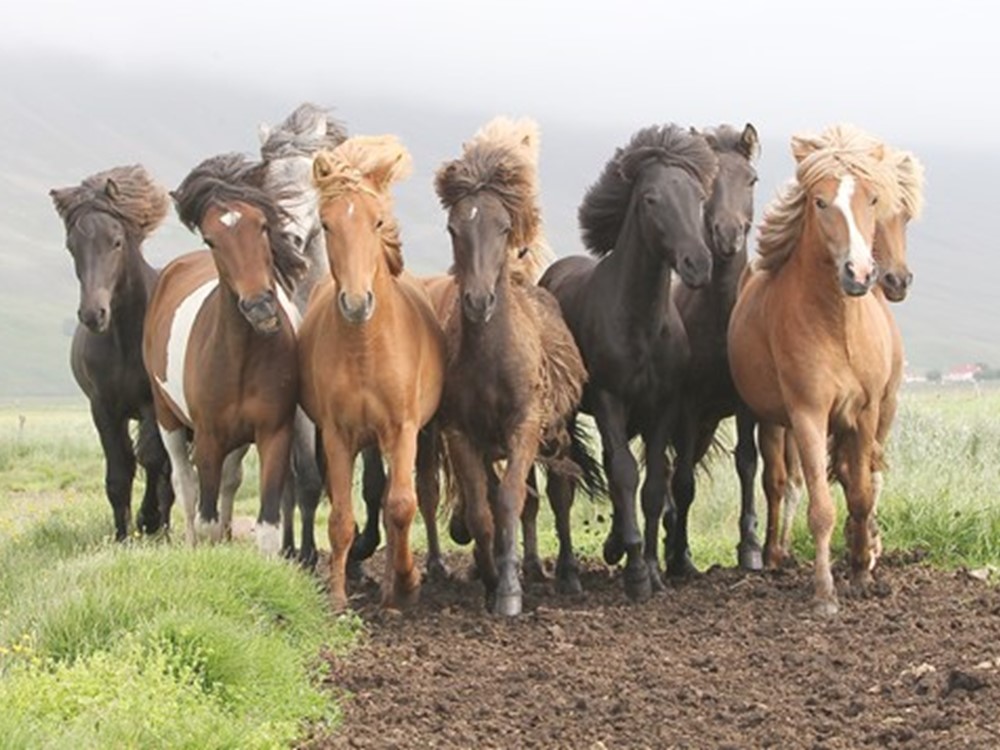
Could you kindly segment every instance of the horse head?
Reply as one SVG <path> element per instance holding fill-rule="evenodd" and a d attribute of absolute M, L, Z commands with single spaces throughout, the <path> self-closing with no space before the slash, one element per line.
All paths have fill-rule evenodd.
<path fill-rule="evenodd" d="M 212 255 L 222 283 L 231 290 L 236 297 L 239 311 L 256 332 L 266 334 L 276 333 L 280 328 L 279 305 L 276 292 L 274 266 L 269 233 L 271 229 L 263 212 L 253 205 L 239 201 L 212 204 L 205 211 L 200 224 L 201 234 Z"/>
<path fill-rule="evenodd" d="M 704 135 L 718 157 L 719 168 L 708 199 L 705 204 L 704 219 L 704 228 L 715 262 L 723 262 L 746 250 L 747 237 L 753 222 L 754 206 L 754 187 L 758 179 L 754 164 L 759 157 L 759 140 L 754 126 L 748 123 L 742 132 L 728 126 L 723 126 L 705 131 Z"/>
<path fill-rule="evenodd" d="M 510 216 L 496 196 L 488 192 L 479 192 L 462 199 L 452 206 L 448 215 L 447 229 L 451 239 L 454 259 L 454 271 L 459 289 L 463 315 L 470 323 L 488 323 L 496 308 L 497 286 L 507 265 L 512 224 Z"/>
<path fill-rule="evenodd" d="M 913 154 L 903 151 L 893 151 L 888 159 L 894 165 L 901 194 L 901 207 L 898 212 L 878 222 L 873 247 L 873 254 L 880 270 L 879 283 L 889 301 L 900 302 L 906 298 L 913 276 L 907 262 L 907 247 L 906 230 L 910 221 L 919 217 L 922 210 L 923 198 L 923 167 Z"/>
<path fill-rule="evenodd" d="M 402 272 L 403 264 L 398 225 L 393 213 L 389 186 L 409 172 L 411 163 L 409 154 L 393 136 L 351 138 L 332 151 L 320 151 L 313 161 L 313 180 L 320 193 L 320 212 L 331 273 L 338 287 L 337 302 L 340 313 L 349 323 L 362 324 L 371 319 L 377 302 L 376 288 L 386 275 L 395 276 Z"/>

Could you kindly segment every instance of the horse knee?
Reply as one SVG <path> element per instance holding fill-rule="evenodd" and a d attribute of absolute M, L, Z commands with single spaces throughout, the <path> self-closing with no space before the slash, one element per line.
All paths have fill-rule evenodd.
<path fill-rule="evenodd" d="M 397 528 L 405 528 L 411 525 L 417 512 L 417 503 L 413 492 L 390 492 L 386 498 L 384 515 L 386 522 Z"/>
<path fill-rule="evenodd" d="M 609 477 L 609 481 L 618 486 L 628 494 L 634 494 L 638 481 L 638 470 L 635 459 L 628 447 L 624 446 L 605 455 L 605 462 Z"/>

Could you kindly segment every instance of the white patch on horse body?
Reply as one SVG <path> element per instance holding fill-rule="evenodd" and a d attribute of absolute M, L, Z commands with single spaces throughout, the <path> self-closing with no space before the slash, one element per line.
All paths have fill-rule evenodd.
<path fill-rule="evenodd" d="M 220 221 L 228 228 L 232 229 L 239 222 L 243 215 L 238 211 L 232 210 L 220 216 Z"/>
<path fill-rule="evenodd" d="M 195 319 L 205 300 L 218 284 L 218 279 L 211 279 L 195 289 L 179 304 L 174 313 L 166 346 L 166 358 L 164 379 L 156 378 L 158 385 L 169 397 L 184 420 L 189 424 L 191 423 L 190 411 L 185 397 L 184 380 L 185 363 L 188 344 Z"/>
<path fill-rule="evenodd" d="M 841 179 L 833 205 L 840 209 L 844 216 L 847 224 L 849 237 L 849 246 L 848 261 L 852 263 L 856 277 L 860 280 L 865 279 L 871 272 L 874 264 L 871 247 L 864 239 L 857 226 L 851 207 L 851 200 L 853 196 L 855 185 L 855 179 L 848 174 Z"/>
<path fill-rule="evenodd" d="M 275 524 L 264 522 L 258 524 L 255 530 L 258 549 L 263 556 L 270 558 L 277 557 L 280 551 L 281 541 L 281 536 L 279 526 Z"/>
<path fill-rule="evenodd" d="M 199 491 L 194 469 L 190 459 L 185 431 L 183 428 L 171 431 L 159 427 L 161 438 L 171 462 L 171 481 L 176 497 L 181 501 L 185 515 L 185 537 L 189 546 L 194 546 L 196 541 L 195 528 L 194 524 Z"/>
<path fill-rule="evenodd" d="M 297 334 L 302 322 L 302 315 L 281 286 L 277 284 L 277 296 L 280 306 L 284 311 L 295 333 Z"/>
<path fill-rule="evenodd" d="M 468 221 L 473 221 L 477 218 L 478 214 L 478 206 L 473 205 L 469 213 Z"/>

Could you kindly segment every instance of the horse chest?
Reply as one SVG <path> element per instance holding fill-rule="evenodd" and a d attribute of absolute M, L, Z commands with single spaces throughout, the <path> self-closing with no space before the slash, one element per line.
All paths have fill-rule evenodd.
<path fill-rule="evenodd" d="M 472 368 L 452 368 L 446 383 L 448 421 L 470 436 L 482 442 L 505 447 L 508 438 L 514 428 L 524 417 L 528 395 L 519 387 L 515 378 L 501 366 L 491 369 L 480 366 Z"/>

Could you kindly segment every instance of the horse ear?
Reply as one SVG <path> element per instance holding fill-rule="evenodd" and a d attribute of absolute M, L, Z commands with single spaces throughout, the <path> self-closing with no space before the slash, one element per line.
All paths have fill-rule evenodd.
<path fill-rule="evenodd" d="M 693 136 L 701 135 L 697 128 L 693 127 L 695 126 L 690 126 L 689 129 L 689 134 Z"/>
<path fill-rule="evenodd" d="M 876 161 L 882 161 L 885 157 L 885 146 L 883 143 L 879 143 L 873 147 L 869 153 L 872 158 Z"/>
<path fill-rule="evenodd" d="M 261 145 L 264 145 L 270 137 L 272 130 L 268 124 L 264 123 L 260 123 L 258 127 L 258 134 L 259 140 Z"/>
<path fill-rule="evenodd" d="M 108 178 L 105 184 L 104 191 L 107 197 L 113 201 L 117 201 L 120 196 L 120 192 L 119 188 L 113 179 Z"/>
<path fill-rule="evenodd" d="M 758 134 L 755 128 L 751 123 L 747 123 L 742 133 L 740 143 L 740 149 L 749 161 L 756 161 L 760 155 L 760 146 Z"/>
<path fill-rule="evenodd" d="M 796 162 L 801 163 L 807 157 L 817 149 L 817 145 L 813 139 L 800 136 L 793 136 L 791 142 L 791 151 Z"/>
<path fill-rule="evenodd" d="M 55 209 L 61 218 L 65 218 L 71 195 L 75 188 L 54 188 L 49 191 L 49 195 L 53 202 Z"/>
<path fill-rule="evenodd" d="M 316 138 L 322 138 L 328 133 L 327 121 L 325 117 L 319 117 L 314 126 L 312 135 Z"/>
<path fill-rule="evenodd" d="M 313 161 L 313 178 L 314 182 L 325 179 L 331 175 L 333 170 L 332 164 L 329 157 L 326 153 L 321 151 L 316 154 Z"/>

